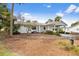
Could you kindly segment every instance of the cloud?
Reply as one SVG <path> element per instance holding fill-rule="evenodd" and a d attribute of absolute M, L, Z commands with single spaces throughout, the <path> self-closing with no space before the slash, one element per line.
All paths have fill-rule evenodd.
<path fill-rule="evenodd" d="M 64 13 L 59 13 L 61 12 L 55 14 L 58 16 L 59 16 L 63 17 L 64 15 Z"/>
<path fill-rule="evenodd" d="M 77 8 L 77 6 L 76 6 L 72 4 L 72 6 L 71 4 L 65 12 L 67 13 L 71 13 L 74 12 Z"/>
<path fill-rule="evenodd" d="M 76 19 L 72 20 L 74 19 L 65 18 L 61 19 L 68 25 L 68 27 L 72 25 L 70 24 L 77 22 L 79 20 Z M 75 20 L 75 21 L 74 22 L 74 20 Z"/>
<path fill-rule="evenodd" d="M 37 17 L 29 13 L 25 13 L 27 12 L 23 13 L 23 11 L 21 14 L 24 19 L 24 22 L 28 21 L 26 20 L 35 21 L 42 22 L 42 20 L 45 20 L 43 18 L 39 17 Z"/>
<path fill-rule="evenodd" d="M 74 11 L 77 13 L 79 12 L 79 7 Z"/>
<path fill-rule="evenodd" d="M 32 14 L 28 13 L 21 12 L 21 15 L 24 16 L 32 16 L 30 15 Z"/>
<path fill-rule="evenodd" d="M 50 8 L 51 8 L 51 5 L 48 5 L 45 7 Z"/>
<path fill-rule="evenodd" d="M 61 16 L 62 17 L 69 14 L 73 12 L 78 13 L 79 11 L 79 7 L 75 5 L 71 4 L 65 11 L 56 13 L 57 16 Z"/>
<path fill-rule="evenodd" d="M 21 15 L 21 19 L 24 19 L 24 23 L 25 22 L 28 20 L 33 20 L 35 18 L 29 13 L 25 12 L 21 12 L 20 15 Z"/>
<path fill-rule="evenodd" d="M 51 8 L 52 6 L 49 4 L 43 4 L 43 6 L 47 8 Z"/>

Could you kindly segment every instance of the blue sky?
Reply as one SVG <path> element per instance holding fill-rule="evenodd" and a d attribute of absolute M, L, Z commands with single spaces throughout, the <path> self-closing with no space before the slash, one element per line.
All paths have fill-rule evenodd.
<path fill-rule="evenodd" d="M 33 19 L 39 21 L 40 22 L 44 22 L 48 20 L 50 18 L 54 20 L 55 17 L 59 15 L 60 16 L 62 16 L 62 20 L 64 21 L 69 25 L 74 22 L 78 21 L 79 19 L 79 4 L 75 3 L 28 3 L 22 4 L 24 3 L 20 4 L 22 5 L 16 4 L 15 4 L 14 8 L 15 6 L 14 10 L 15 12 L 14 13 L 15 15 L 19 15 L 21 13 L 25 18 L 29 18 L 30 16 L 31 21 Z M 11 7 L 9 3 L 8 5 L 9 9 Z M 31 20 L 31 18 L 32 18 L 32 19 Z"/>

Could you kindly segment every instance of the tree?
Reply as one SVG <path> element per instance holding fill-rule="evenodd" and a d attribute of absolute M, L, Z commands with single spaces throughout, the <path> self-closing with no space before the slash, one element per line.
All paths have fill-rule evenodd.
<path fill-rule="evenodd" d="M 5 4 L 0 4 L 0 25 L 1 23 L 0 28 L 1 29 L 5 28 L 6 31 L 9 30 L 10 22 L 9 24 L 10 20 L 10 13 L 7 7 L 7 4 L 3 3 Z"/>
<path fill-rule="evenodd" d="M 55 19 L 55 21 L 60 21 L 62 17 L 60 16 L 56 16 Z"/>
<path fill-rule="evenodd" d="M 11 10 L 11 14 L 10 18 L 11 16 L 10 21 L 10 36 L 14 35 L 13 34 L 13 20 L 14 8 L 14 3 L 12 3 Z"/>
<path fill-rule="evenodd" d="M 8 7 L 7 9 L 7 4 L 3 3 L 0 3 L 0 38 L 2 39 L 6 38 L 10 27 L 10 13 Z"/>

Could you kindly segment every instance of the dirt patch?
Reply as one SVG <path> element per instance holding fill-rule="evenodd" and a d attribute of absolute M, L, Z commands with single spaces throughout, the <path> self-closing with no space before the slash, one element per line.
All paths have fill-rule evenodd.
<path fill-rule="evenodd" d="M 4 41 L 5 44 L 7 48 L 8 48 L 12 51 L 20 55 L 31 55 L 29 56 L 34 55 L 32 56 L 40 55 L 38 56 L 42 55 L 40 56 L 46 56 L 50 55 L 50 56 L 54 55 L 57 56 L 57 55 L 61 56 L 62 54 L 62 56 L 69 55 L 75 55 L 70 52 L 66 51 L 61 47 L 60 46 L 58 43 L 60 39 L 61 41 L 62 39 L 63 38 L 58 36 L 52 35 L 38 34 L 33 34 L 28 36 L 24 34 L 25 35 L 15 35 L 13 38 L 9 38 Z M 70 42 L 67 40 L 66 40 L 66 41 Z"/>

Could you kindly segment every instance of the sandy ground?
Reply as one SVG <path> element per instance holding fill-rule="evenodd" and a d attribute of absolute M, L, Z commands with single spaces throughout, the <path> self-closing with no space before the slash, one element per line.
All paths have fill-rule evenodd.
<path fill-rule="evenodd" d="M 23 56 L 23 55 L 28 56 L 50 56 L 48 55 L 53 56 L 67 56 L 74 55 L 74 54 L 70 52 L 65 50 L 61 47 L 60 46 L 58 43 L 59 40 L 65 40 L 63 38 L 58 36 L 52 35 L 38 34 L 32 34 L 28 36 L 26 34 L 22 34 L 20 35 L 16 35 L 11 38 L 6 39 L 4 42 L 7 48 L 11 50 L 11 51 L 16 53 L 16 54 L 20 56 L 20 55 Z M 75 43 L 78 43 L 79 41 L 75 41 Z M 66 40 L 66 41 L 70 42 L 67 40 Z"/>

